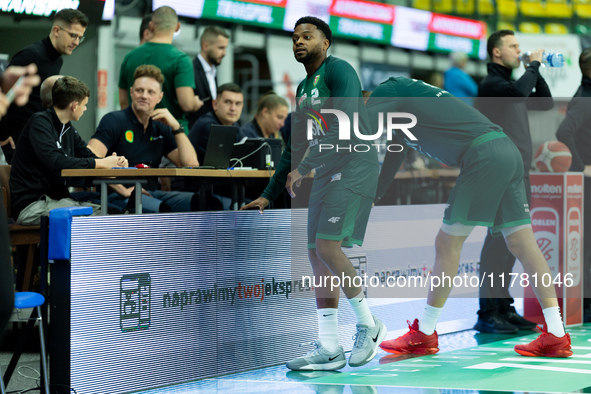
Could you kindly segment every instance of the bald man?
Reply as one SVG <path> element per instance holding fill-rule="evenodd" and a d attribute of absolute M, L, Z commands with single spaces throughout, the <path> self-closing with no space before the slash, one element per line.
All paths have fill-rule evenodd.
<path fill-rule="evenodd" d="M 165 80 L 162 89 L 164 94 L 163 98 L 156 108 L 167 108 L 183 128 L 185 133 L 188 134 L 188 123 L 184 112 L 195 112 L 203 106 L 203 102 L 194 93 L 195 84 L 194 79 L 193 67 L 190 57 L 172 45 L 173 35 L 181 28 L 176 12 L 168 6 L 162 6 L 155 10 L 149 23 L 149 27 L 153 34 L 151 39 L 132 51 L 125 57 L 121 67 L 119 83 L 119 97 L 121 109 L 125 109 L 131 101 L 130 90 L 134 82 L 134 74 L 137 67 L 146 64 L 158 67 L 164 76 Z"/>
<path fill-rule="evenodd" d="M 47 78 L 41 85 L 40 92 L 41 98 L 41 102 L 44 109 L 49 108 L 52 104 L 52 89 L 54 85 L 55 81 L 63 77 L 63 75 L 54 75 Z"/>

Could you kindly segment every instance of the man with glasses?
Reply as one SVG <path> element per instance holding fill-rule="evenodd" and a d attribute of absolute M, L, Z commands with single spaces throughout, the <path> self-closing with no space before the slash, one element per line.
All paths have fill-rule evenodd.
<path fill-rule="evenodd" d="M 25 66 L 31 63 L 36 63 L 41 82 L 53 75 L 59 74 L 63 63 L 62 55 L 69 55 L 83 42 L 85 32 L 89 22 L 87 16 L 80 11 L 73 9 L 63 9 L 55 14 L 52 27 L 49 36 L 28 46 L 14 55 L 9 65 L 20 66 Z M 12 137 L 16 143 L 28 119 L 36 112 L 43 110 L 39 85 L 32 90 L 28 104 L 22 107 L 11 105 L 5 118 L 0 125 L 0 142 Z M 10 144 L 2 146 L 8 163 L 12 160 L 13 150 Z"/>

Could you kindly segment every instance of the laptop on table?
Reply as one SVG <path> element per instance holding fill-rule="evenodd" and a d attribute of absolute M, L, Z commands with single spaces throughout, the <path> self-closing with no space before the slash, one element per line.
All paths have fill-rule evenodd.
<path fill-rule="evenodd" d="M 230 161 L 234 144 L 238 130 L 238 126 L 211 125 L 211 128 L 203 164 L 198 168 L 205 168 L 226 169 L 230 166 Z"/>

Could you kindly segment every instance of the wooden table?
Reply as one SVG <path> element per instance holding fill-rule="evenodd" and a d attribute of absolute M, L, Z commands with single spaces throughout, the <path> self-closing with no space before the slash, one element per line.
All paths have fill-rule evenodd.
<path fill-rule="evenodd" d="M 68 169 L 62 170 L 62 177 L 95 177 L 94 183 L 101 186 L 101 208 L 103 214 L 107 214 L 107 185 L 120 183 L 135 184 L 137 189 L 141 191 L 141 184 L 146 182 L 146 177 L 192 177 L 226 179 L 269 178 L 274 174 L 274 170 L 233 170 L 189 168 L 160 168 L 138 169 Z M 446 169 L 425 169 L 409 171 L 401 171 L 397 173 L 395 179 L 402 180 L 407 180 L 419 178 L 429 178 L 437 180 L 444 178 L 451 179 L 455 178 L 461 173 L 459 169 L 450 168 Z M 244 201 L 245 190 L 243 182 L 232 182 L 232 202 L 233 209 L 237 210 Z M 141 193 L 135 193 L 136 213 L 141 213 Z M 438 199 L 440 194 L 438 186 L 437 191 Z"/>
<path fill-rule="evenodd" d="M 274 173 L 274 171 L 266 170 L 235 170 L 213 169 L 187 168 L 155 168 L 141 169 L 132 168 L 128 169 L 66 169 L 62 170 L 62 177 L 90 177 L 97 178 L 93 182 L 100 186 L 101 204 L 101 210 L 103 215 L 107 215 L 107 199 L 108 195 L 107 184 L 134 184 L 137 190 L 141 190 L 142 184 L 146 182 L 146 177 L 173 177 L 177 176 L 186 177 L 193 177 L 227 179 L 264 178 L 270 178 Z M 233 208 L 237 210 L 240 204 L 244 202 L 244 186 L 240 181 L 238 184 L 232 181 L 232 192 Z M 141 193 L 135 193 L 136 213 L 142 214 L 141 199 Z"/>

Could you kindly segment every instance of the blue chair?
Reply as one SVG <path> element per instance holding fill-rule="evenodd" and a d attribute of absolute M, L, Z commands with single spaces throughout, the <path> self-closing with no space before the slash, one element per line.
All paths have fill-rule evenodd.
<path fill-rule="evenodd" d="M 8 384 L 20 357 L 29 333 L 33 328 L 36 322 L 38 322 L 41 348 L 41 363 L 42 369 L 41 373 L 43 380 L 44 386 L 43 386 L 45 394 L 49 394 L 49 388 L 46 351 L 42 316 L 40 307 L 45 303 L 45 298 L 41 294 L 33 292 L 19 292 L 15 294 L 15 307 L 19 313 L 19 320 L 21 309 L 34 308 L 29 318 L 21 319 L 28 321 L 22 338 L 15 352 L 12 357 L 9 365 L 3 379 L 0 379 L 0 393 L 6 394 L 5 385 L 8 386 Z"/>

